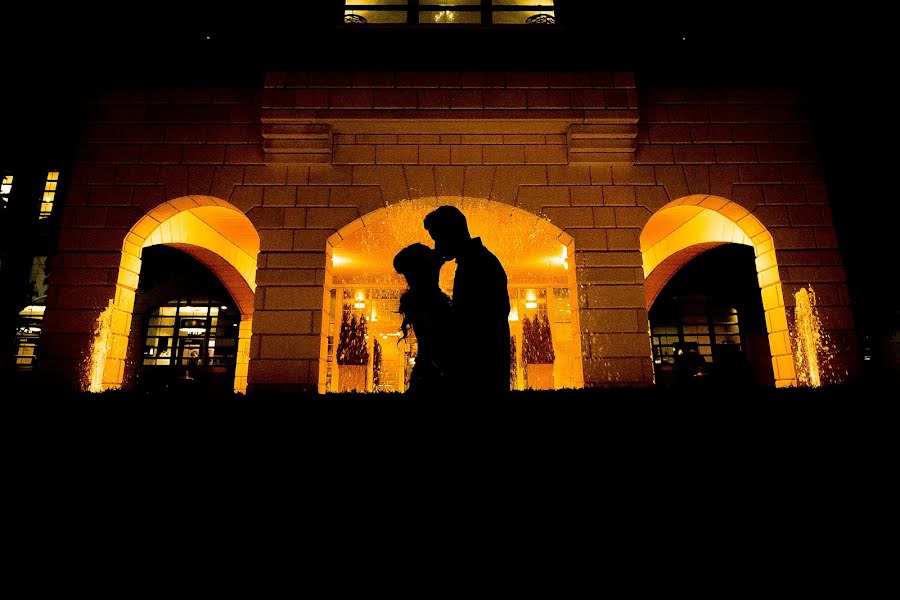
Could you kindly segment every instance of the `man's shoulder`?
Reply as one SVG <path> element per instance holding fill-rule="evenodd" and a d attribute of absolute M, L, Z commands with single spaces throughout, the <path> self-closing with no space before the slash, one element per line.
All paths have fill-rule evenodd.
<path fill-rule="evenodd" d="M 487 247 L 482 246 L 483 250 L 483 263 L 490 265 L 491 268 L 499 269 L 505 273 L 505 269 L 503 267 L 501 262 L 497 256 L 491 251 Z"/>
<path fill-rule="evenodd" d="M 502 264 L 496 255 L 483 245 L 480 238 L 473 238 L 473 243 L 471 252 L 462 260 L 457 260 L 457 280 L 484 279 L 482 278 L 496 279 L 501 276 L 505 277 L 506 273 Z"/>
<path fill-rule="evenodd" d="M 473 238 L 473 246 L 475 250 L 475 254 L 479 256 L 484 259 L 493 260 L 499 262 L 499 260 L 493 252 L 484 245 L 480 237 L 476 237 L 478 238 Z"/>

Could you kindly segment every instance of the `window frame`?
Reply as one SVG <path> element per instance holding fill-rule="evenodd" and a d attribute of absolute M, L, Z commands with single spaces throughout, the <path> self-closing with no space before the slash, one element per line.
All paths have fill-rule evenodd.
<path fill-rule="evenodd" d="M 494 14 L 505 12 L 551 12 L 554 19 L 556 18 L 556 0 L 550 0 L 539 5 L 500 5 L 494 4 L 494 0 L 482 0 L 478 3 L 465 5 L 452 5 L 453 12 L 481 13 L 479 23 L 461 23 L 457 24 L 422 22 L 419 21 L 420 13 L 447 10 L 452 7 L 437 0 L 407 0 L 406 4 L 388 4 L 384 5 L 362 4 L 354 4 L 345 0 L 342 18 L 342 22 L 350 26 L 358 26 L 362 23 L 349 23 L 344 19 L 347 15 L 347 11 L 394 12 L 406 12 L 406 20 L 405 25 L 432 27 L 453 26 L 459 27 L 466 26 L 498 26 L 502 27 L 529 26 L 526 22 L 519 25 L 500 23 L 495 23 Z M 399 26 L 405 23 L 364 23 L 371 26 Z"/>
<path fill-rule="evenodd" d="M 743 352 L 746 348 L 745 332 L 741 325 L 742 321 L 739 310 L 731 304 L 709 296 L 703 296 L 705 307 L 704 312 L 686 316 L 682 314 L 684 298 L 679 298 L 677 305 L 679 314 L 672 313 L 657 316 L 658 323 L 650 322 L 651 351 L 652 359 L 657 366 L 674 366 L 676 350 L 676 345 L 688 342 L 696 342 L 700 352 L 708 364 L 715 364 L 718 346 L 733 345 Z M 686 322 L 687 317 L 703 317 L 703 322 L 694 323 Z M 686 331 L 686 327 L 698 327 L 704 332 Z M 732 328 L 736 331 L 719 331 L 724 327 Z M 662 339 L 677 338 L 672 342 L 666 342 Z M 704 343 L 693 338 L 707 338 Z M 672 349 L 671 353 L 664 351 L 663 348 Z M 664 331 L 673 329 L 676 331 Z"/>
<path fill-rule="evenodd" d="M 177 298 L 159 305 L 148 311 L 143 328 L 141 362 L 141 369 L 153 368 L 220 367 L 232 368 L 236 365 L 239 334 L 240 313 L 232 301 L 203 296 L 190 297 Z M 203 334 L 195 336 L 181 334 L 181 329 L 192 325 L 199 326 L 195 321 L 202 321 Z M 166 356 L 147 352 L 151 348 L 163 348 L 170 353 Z M 234 326 L 234 334 L 216 335 L 217 330 Z M 195 356 L 187 356 L 183 353 L 187 349 L 196 349 L 199 353 Z M 213 347 L 217 350 L 212 357 L 209 353 L 210 340 L 216 340 Z M 206 314 L 192 314 L 194 308 L 206 308 Z M 163 314 L 163 308 L 175 310 L 173 314 Z M 161 330 L 171 330 L 170 335 L 163 334 Z M 226 352 L 217 352 L 221 348 L 227 348 Z M 160 322 L 164 320 L 171 320 L 171 324 Z M 233 342 L 226 345 L 219 340 Z M 160 340 L 166 340 L 166 344 L 160 344 Z M 155 344 L 150 343 L 151 339 L 156 340 Z M 191 308 L 191 312 L 181 310 Z M 168 361 L 160 364 L 161 359 Z"/>

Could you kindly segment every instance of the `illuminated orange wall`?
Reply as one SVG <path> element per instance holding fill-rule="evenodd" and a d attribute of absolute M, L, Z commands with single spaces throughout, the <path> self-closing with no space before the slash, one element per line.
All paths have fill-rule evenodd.
<path fill-rule="evenodd" d="M 366 215 L 401 202 L 465 198 L 498 203 L 545 218 L 571 242 L 579 310 L 583 378 L 589 386 L 652 385 L 653 373 L 648 332 L 647 300 L 700 238 L 709 244 L 736 240 L 754 245 L 768 313 L 774 353 L 793 308 L 793 295 L 801 286 L 814 286 L 824 327 L 840 351 L 841 371 L 852 375 L 860 364 L 846 284 L 822 175 L 801 96 L 790 90 L 638 89 L 632 73 L 268 73 L 262 89 L 167 89 L 138 94 L 128 90 L 105 92 L 92 107 L 66 197 L 41 341 L 39 366 L 49 378 L 69 385 L 82 380 L 81 360 L 87 355 L 97 319 L 112 298 L 120 312 L 112 321 L 117 337 L 124 329 L 141 246 L 168 219 L 182 213 L 157 234 L 162 242 L 217 247 L 216 255 L 229 252 L 193 220 L 203 206 L 188 198 L 213 198 L 234 208 L 260 235 L 254 280 L 249 260 L 226 258 L 244 283 L 229 290 L 253 289 L 254 308 L 242 331 L 252 328 L 247 367 L 247 390 L 318 390 L 321 383 L 322 326 L 333 236 L 348 226 L 363 226 Z M 645 227 L 690 206 L 696 197 L 704 198 L 694 237 L 675 232 L 661 247 L 641 247 Z M 115 385 L 122 369 L 120 343 L 114 338 L 102 385 Z M 715 219 L 731 233 L 707 236 Z M 787 364 L 780 364 L 779 382 L 791 381 Z M 645 250 L 653 267 L 645 278 Z M 231 276 L 212 264 L 222 279 Z"/>

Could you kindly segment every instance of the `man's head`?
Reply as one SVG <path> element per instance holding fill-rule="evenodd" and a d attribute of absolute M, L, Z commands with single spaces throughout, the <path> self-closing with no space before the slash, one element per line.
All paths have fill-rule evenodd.
<path fill-rule="evenodd" d="M 431 236 L 435 243 L 435 250 L 441 254 L 446 260 L 456 259 L 464 246 L 471 238 L 468 229 L 466 218 L 460 210 L 452 206 L 444 205 L 429 213 L 424 220 L 424 226 Z"/>

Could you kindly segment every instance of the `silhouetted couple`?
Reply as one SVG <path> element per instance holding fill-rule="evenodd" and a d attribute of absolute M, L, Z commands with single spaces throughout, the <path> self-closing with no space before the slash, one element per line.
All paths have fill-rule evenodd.
<path fill-rule="evenodd" d="M 406 247 L 395 256 L 393 263 L 395 270 L 406 278 L 409 289 L 400 298 L 403 340 L 413 329 L 418 347 L 408 392 L 421 397 L 457 394 L 479 395 L 482 391 L 492 396 L 509 392 L 510 336 L 508 317 L 510 310 L 506 273 L 496 256 L 483 246 L 480 238 L 471 238 L 464 214 L 453 206 L 441 206 L 424 217 L 424 226 L 436 244 L 434 249 L 418 243 Z M 457 266 L 454 282 L 452 300 L 439 289 L 439 274 L 444 261 L 456 260 Z"/>

